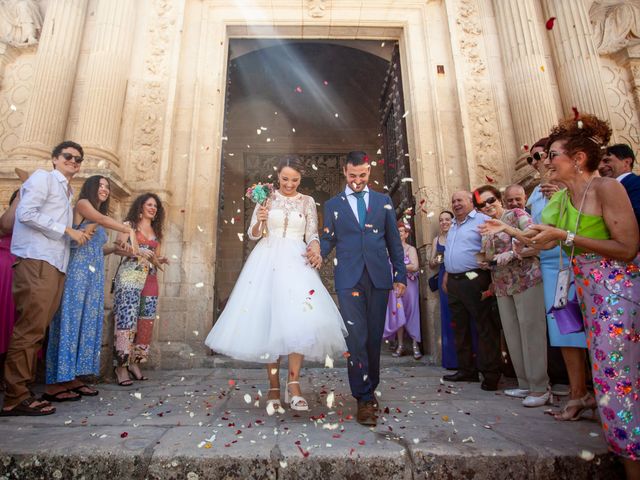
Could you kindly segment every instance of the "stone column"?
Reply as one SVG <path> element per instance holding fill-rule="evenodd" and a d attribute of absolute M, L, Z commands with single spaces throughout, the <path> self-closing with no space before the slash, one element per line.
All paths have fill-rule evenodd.
<path fill-rule="evenodd" d="M 88 0 L 51 0 L 48 6 L 36 55 L 34 84 L 27 110 L 21 139 L 11 156 L 28 156 L 48 159 L 53 146 L 63 140 L 67 122 L 71 96 L 73 90 L 79 52 L 85 22 Z"/>
<path fill-rule="evenodd" d="M 506 84 L 516 139 L 518 145 L 531 144 L 548 133 L 551 126 L 556 123 L 558 118 L 546 64 L 544 48 L 538 22 L 531 20 L 536 18 L 534 0 L 494 0 L 494 9 L 499 32 Z"/>
<path fill-rule="evenodd" d="M 116 153 L 129 71 L 135 20 L 135 2 L 127 0 L 98 1 L 95 20 L 95 35 L 88 59 L 86 78 L 86 88 L 78 100 L 80 104 L 78 119 L 68 133 L 68 137 L 77 140 L 85 150 L 85 156 L 92 160 L 107 161 L 106 165 L 100 164 L 101 168 L 111 168 L 119 166 L 119 160 Z"/>
<path fill-rule="evenodd" d="M 561 98 L 565 115 L 570 115 L 574 105 L 581 112 L 592 113 L 603 119 L 609 119 L 609 112 L 604 89 L 602 82 L 598 54 L 594 45 L 590 20 L 583 0 L 543 0 L 547 18 L 556 17 L 554 28 L 549 32 L 554 52 L 558 80 Z"/>

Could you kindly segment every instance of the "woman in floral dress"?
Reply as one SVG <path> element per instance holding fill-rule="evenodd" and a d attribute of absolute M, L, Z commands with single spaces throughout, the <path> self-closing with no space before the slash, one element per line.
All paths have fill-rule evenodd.
<path fill-rule="evenodd" d="M 128 386 L 132 384 L 129 374 L 137 381 L 148 380 L 141 372 L 139 365 L 148 361 L 149 350 L 156 313 L 159 289 L 156 270 L 169 261 L 159 255 L 160 245 L 163 235 L 163 227 L 165 212 L 159 197 L 153 193 L 145 193 L 135 199 L 124 221 L 135 230 L 135 236 L 139 249 L 137 255 L 121 249 L 116 252 L 124 257 L 118 269 L 115 281 L 114 304 L 115 329 L 114 350 L 114 372 L 119 386 Z M 127 242 L 127 236 L 121 234 L 116 241 L 123 247 Z"/>

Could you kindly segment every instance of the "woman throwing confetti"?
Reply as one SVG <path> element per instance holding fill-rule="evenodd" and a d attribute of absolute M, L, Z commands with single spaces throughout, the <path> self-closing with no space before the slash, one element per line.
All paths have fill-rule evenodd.
<path fill-rule="evenodd" d="M 317 214 L 314 198 L 297 192 L 303 172 L 300 162 L 295 158 L 284 158 L 277 167 L 279 187 L 265 202 L 256 192 L 247 192 L 257 202 L 248 231 L 249 239 L 260 240 L 247 260 L 224 310 L 204 342 L 213 350 L 240 360 L 266 363 L 269 381 L 267 408 L 269 414 L 281 409 L 280 399 L 279 364 L 281 356 L 288 356 L 289 369 L 285 400 L 293 410 L 304 411 L 309 410 L 309 404 L 302 395 L 299 380 L 303 358 L 319 361 L 343 354 L 347 349 L 344 337 L 346 330 L 339 312 L 316 270 L 305 262 L 306 245 L 319 241 L 317 229 Z"/>
<path fill-rule="evenodd" d="M 584 409 L 598 408 L 606 439 L 611 450 L 623 458 L 628 478 L 638 478 L 640 474 L 640 368 L 640 324 L 640 258 L 638 254 L 638 226 L 629 198 L 621 184 L 614 179 L 598 177 L 597 169 L 611 134 L 608 124 L 592 115 L 581 115 L 576 112 L 575 118 L 565 120 L 553 129 L 549 137 L 548 152 L 545 164 L 551 172 L 551 180 L 563 182 L 568 187 L 555 193 L 542 213 L 542 224 L 529 227 L 537 233 L 530 241 L 537 248 L 551 248 L 559 244 L 573 259 L 573 270 L 577 294 L 583 315 L 588 347 L 592 363 L 593 382 L 596 394 L 595 401 L 589 393 L 583 398 L 570 400 L 565 408 L 571 411 L 573 420 L 577 420 Z"/>

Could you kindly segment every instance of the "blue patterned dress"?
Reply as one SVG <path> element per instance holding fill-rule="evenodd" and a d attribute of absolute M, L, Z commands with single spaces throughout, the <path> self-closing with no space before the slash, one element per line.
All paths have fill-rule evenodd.
<path fill-rule="evenodd" d="M 107 235 L 103 227 L 98 226 L 93 236 L 84 246 L 72 247 L 61 304 L 50 325 L 49 337 L 46 360 L 46 383 L 51 384 L 69 381 L 80 375 L 98 375 L 100 367 L 100 354 L 102 339 L 102 330 L 104 314 L 104 263 L 103 246 L 107 241 Z M 83 222 L 73 228 L 84 228 L 89 224 Z"/>

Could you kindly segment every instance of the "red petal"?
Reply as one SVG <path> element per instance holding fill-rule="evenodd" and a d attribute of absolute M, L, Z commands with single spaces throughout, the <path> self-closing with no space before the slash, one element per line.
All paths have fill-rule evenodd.
<path fill-rule="evenodd" d="M 552 30 L 554 26 L 554 23 L 556 19 L 556 17 L 550 17 L 546 22 L 546 29 L 548 30 Z"/>
<path fill-rule="evenodd" d="M 579 120 L 580 116 L 580 114 L 578 110 L 575 106 L 572 106 L 572 108 L 574 115 L 574 120 Z"/>
<path fill-rule="evenodd" d="M 126 438 L 128 436 L 128 432 L 122 432 L 120 436 L 122 437 L 120 438 Z"/>
<path fill-rule="evenodd" d="M 495 182 L 495 178 L 494 180 L 493 178 L 489 176 L 485 176 L 487 181 L 490 183 L 494 183 Z"/>

